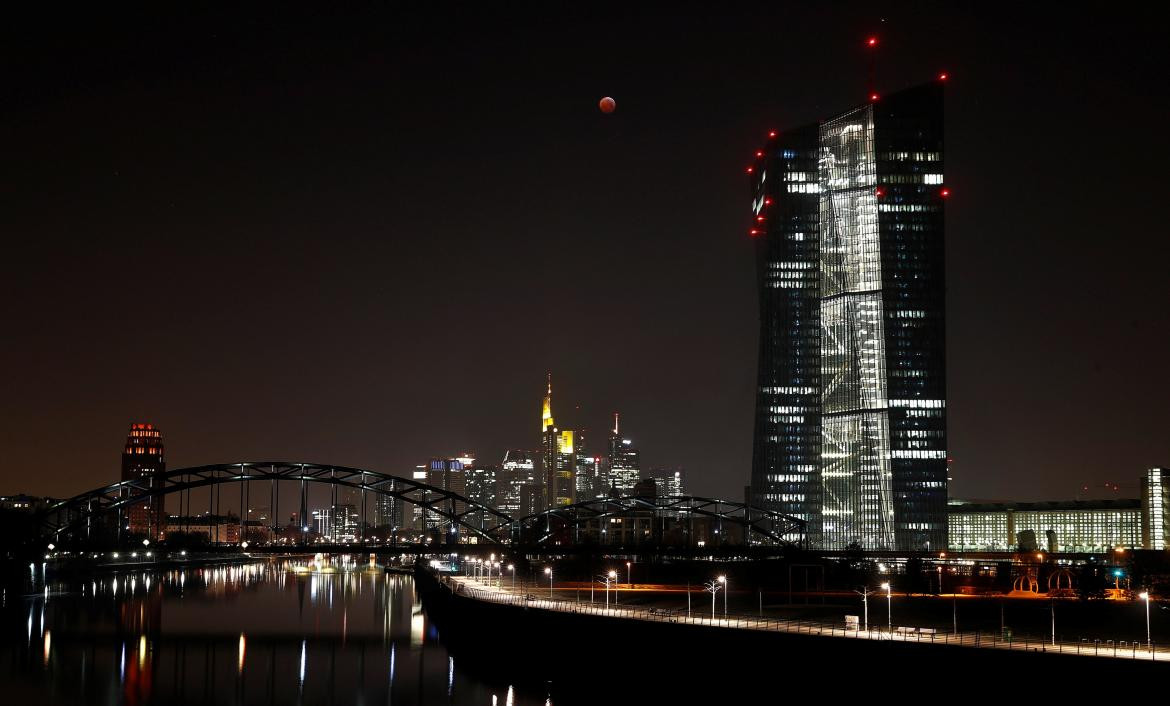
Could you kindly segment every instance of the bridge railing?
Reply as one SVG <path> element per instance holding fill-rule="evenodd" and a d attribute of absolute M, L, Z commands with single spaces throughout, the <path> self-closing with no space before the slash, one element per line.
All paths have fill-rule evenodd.
<path fill-rule="evenodd" d="M 770 617 L 742 614 L 722 614 L 717 610 L 714 618 L 700 610 L 648 608 L 627 605 L 587 603 L 574 599 L 545 597 L 547 590 L 529 585 L 530 593 L 511 592 L 507 586 L 493 587 L 473 584 L 474 578 L 441 576 L 440 581 L 452 594 L 486 602 L 601 617 L 723 628 L 755 630 L 825 637 L 931 644 L 1045 653 L 1070 654 L 1136 660 L 1170 661 L 1170 647 L 1140 640 L 1104 640 L 1097 638 L 1080 638 L 1074 641 L 1062 637 L 1008 634 L 1003 636 L 988 632 L 972 631 L 954 632 L 908 626 L 893 626 L 893 630 L 883 628 L 857 629 L 823 621 Z"/>

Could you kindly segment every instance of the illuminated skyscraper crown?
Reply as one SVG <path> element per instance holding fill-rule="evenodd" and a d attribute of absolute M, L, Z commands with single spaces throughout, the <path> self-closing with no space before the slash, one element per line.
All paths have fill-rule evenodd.
<path fill-rule="evenodd" d="M 551 373 L 548 373 L 548 379 L 547 392 L 543 402 L 542 421 L 542 434 L 555 424 L 552 414 L 551 407 Z"/>

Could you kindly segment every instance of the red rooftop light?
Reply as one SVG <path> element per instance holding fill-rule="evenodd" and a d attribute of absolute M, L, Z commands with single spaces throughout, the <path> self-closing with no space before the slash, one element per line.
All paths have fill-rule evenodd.
<path fill-rule="evenodd" d="M 875 195 L 878 197 L 883 197 L 885 194 L 884 188 L 879 187 L 875 189 Z"/>
<path fill-rule="evenodd" d="M 761 215 L 762 216 L 757 216 L 756 220 L 761 223 L 765 221 L 765 217 Z"/>
<path fill-rule="evenodd" d="M 773 130 L 768 133 L 769 138 L 774 138 L 778 135 L 777 131 Z"/>
<path fill-rule="evenodd" d="M 764 152 L 761 150 L 757 150 L 756 155 L 757 158 L 762 157 L 764 156 Z"/>
<path fill-rule="evenodd" d="M 943 81 L 947 80 L 948 76 L 949 75 L 945 72 L 939 74 L 939 81 Z"/>
<path fill-rule="evenodd" d="M 757 229 L 752 229 L 749 232 L 752 237 L 759 235 L 760 231 Z"/>
<path fill-rule="evenodd" d="M 767 206 L 772 204 L 772 200 L 770 197 L 766 197 L 763 203 Z"/>
<path fill-rule="evenodd" d="M 867 44 L 869 47 L 873 47 L 877 45 L 877 41 L 878 41 L 876 37 L 871 37 L 867 40 Z"/>
<path fill-rule="evenodd" d="M 870 94 L 870 100 L 872 101 L 876 101 L 879 99 L 879 95 L 875 93 L 871 93 L 873 94 Z"/>
<path fill-rule="evenodd" d="M 945 188 L 944 188 L 940 190 L 940 195 L 944 198 L 949 197 L 950 193 L 949 189 Z"/>
<path fill-rule="evenodd" d="M 753 167 L 749 166 L 746 170 L 747 173 L 750 174 L 753 172 Z"/>

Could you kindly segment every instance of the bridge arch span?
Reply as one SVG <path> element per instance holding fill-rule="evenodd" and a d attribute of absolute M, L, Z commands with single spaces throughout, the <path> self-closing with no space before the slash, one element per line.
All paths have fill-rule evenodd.
<path fill-rule="evenodd" d="M 361 491 L 364 521 L 367 495 L 392 497 L 434 513 L 448 522 L 453 532 L 455 526 L 462 527 L 481 541 L 501 543 L 500 534 L 507 531 L 484 528 L 508 528 L 514 520 L 508 515 L 453 492 L 410 479 L 365 469 L 325 464 L 278 461 L 264 461 L 206 465 L 172 470 L 147 478 L 128 480 L 91 490 L 50 506 L 43 513 L 42 526 L 47 536 L 59 541 L 75 538 L 80 531 L 89 536 L 98 518 L 114 513 L 119 513 L 118 529 L 121 533 L 123 511 L 148 499 L 164 497 L 194 489 L 240 483 L 270 483 L 273 490 L 280 483 L 298 483 L 302 489 L 302 497 L 311 483 Z M 472 519 L 479 516 L 478 526 Z"/>

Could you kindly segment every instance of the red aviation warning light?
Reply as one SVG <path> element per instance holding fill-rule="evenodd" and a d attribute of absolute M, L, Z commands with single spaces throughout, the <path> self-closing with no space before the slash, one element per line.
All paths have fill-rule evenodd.
<path fill-rule="evenodd" d="M 755 154 L 757 158 L 760 158 L 764 156 L 764 152 L 761 150 L 757 150 Z"/>
<path fill-rule="evenodd" d="M 941 197 L 945 198 L 949 197 L 950 193 L 950 191 L 948 188 L 944 188 L 939 191 Z"/>
<path fill-rule="evenodd" d="M 749 234 L 753 237 L 759 236 L 758 235 L 762 232 L 758 229 L 754 229 L 754 228 L 749 231 Z"/>
<path fill-rule="evenodd" d="M 940 81 L 946 81 L 948 77 L 948 73 L 944 72 L 941 72 L 938 77 Z"/>
<path fill-rule="evenodd" d="M 754 170 L 752 166 L 748 166 L 746 169 L 746 173 L 750 174 L 753 173 Z"/>
<path fill-rule="evenodd" d="M 869 97 L 869 98 L 871 102 L 875 102 L 879 99 L 879 95 L 876 93 L 871 93 Z"/>
<path fill-rule="evenodd" d="M 871 47 L 876 47 L 878 40 L 876 36 L 870 36 L 866 42 L 866 46 Z"/>
<path fill-rule="evenodd" d="M 769 207 L 772 203 L 772 199 L 769 197 L 765 197 L 764 201 L 764 205 Z"/>
<path fill-rule="evenodd" d="M 773 139 L 778 135 L 777 131 L 773 130 L 768 133 L 768 138 Z"/>
<path fill-rule="evenodd" d="M 879 198 L 883 197 L 885 194 L 885 190 L 881 187 L 877 187 L 875 190 L 875 196 Z"/>
<path fill-rule="evenodd" d="M 762 223 L 765 221 L 765 217 L 761 215 L 762 216 L 757 216 L 756 220 L 758 223 Z"/>

